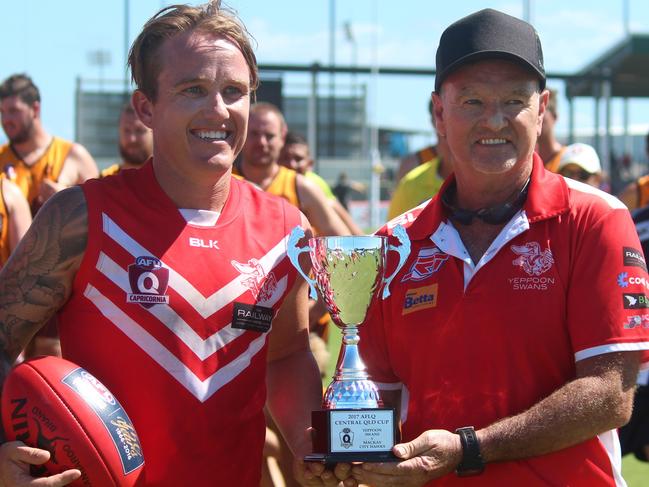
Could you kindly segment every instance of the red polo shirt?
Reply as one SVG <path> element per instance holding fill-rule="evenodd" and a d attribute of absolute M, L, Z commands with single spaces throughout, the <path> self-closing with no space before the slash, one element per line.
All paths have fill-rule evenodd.
<path fill-rule="evenodd" d="M 389 235 L 397 222 L 405 225 L 412 244 L 410 256 L 392 284 L 390 297 L 375 307 L 369 320 L 361 328 L 361 353 L 375 382 L 403 384 L 406 410 L 402 412 L 404 442 L 412 439 L 428 429 L 450 429 L 471 425 L 479 429 L 503 418 L 521 413 L 575 377 L 575 362 L 598 354 L 649 349 L 649 311 L 646 307 L 649 283 L 641 247 L 627 208 L 617 199 L 591 187 L 546 171 L 536 155 L 529 192 L 524 208 L 511 219 L 477 264 L 472 262 L 455 228 L 446 218 L 438 198 L 390 222 L 377 233 Z M 435 485 L 565 485 L 577 486 L 622 485 L 617 434 L 610 431 L 570 448 L 539 457 L 488 465 L 484 474 L 474 479 L 458 479 L 451 474 Z M 388 270 L 396 266 L 396 253 L 391 253 Z"/>

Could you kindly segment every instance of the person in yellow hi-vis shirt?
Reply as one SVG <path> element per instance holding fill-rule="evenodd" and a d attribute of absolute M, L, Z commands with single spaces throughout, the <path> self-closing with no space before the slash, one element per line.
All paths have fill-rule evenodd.
<path fill-rule="evenodd" d="M 444 137 L 438 137 L 438 142 L 436 146 L 437 154 L 433 159 L 417 166 L 408 172 L 399 182 L 393 194 L 388 211 L 388 221 L 428 200 L 437 194 L 447 176 L 452 172 L 452 166 L 450 154 Z"/>

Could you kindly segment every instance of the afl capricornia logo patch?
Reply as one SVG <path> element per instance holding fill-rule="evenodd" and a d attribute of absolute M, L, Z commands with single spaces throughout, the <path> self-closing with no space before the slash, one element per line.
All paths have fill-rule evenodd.
<path fill-rule="evenodd" d="M 154 257 L 148 256 L 138 256 L 134 264 L 128 265 L 128 273 L 129 281 L 132 292 L 127 294 L 127 303 L 137 303 L 146 308 L 150 308 L 157 304 L 169 304 L 169 296 L 165 294 L 168 285 L 169 275 L 169 270 L 163 266 L 160 260 Z"/>

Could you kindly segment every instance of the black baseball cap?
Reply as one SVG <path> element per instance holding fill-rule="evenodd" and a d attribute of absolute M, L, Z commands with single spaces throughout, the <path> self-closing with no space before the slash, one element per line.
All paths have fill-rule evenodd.
<path fill-rule="evenodd" d="M 450 25 L 442 34 L 436 55 L 436 68 L 435 91 L 439 92 L 442 82 L 451 72 L 468 63 L 488 59 L 505 59 L 510 60 L 530 69 L 540 77 L 541 89 L 545 88 L 546 78 L 544 69 L 542 47 L 537 33 L 533 26 L 522 20 L 493 9 L 484 9 L 461 19 Z"/>

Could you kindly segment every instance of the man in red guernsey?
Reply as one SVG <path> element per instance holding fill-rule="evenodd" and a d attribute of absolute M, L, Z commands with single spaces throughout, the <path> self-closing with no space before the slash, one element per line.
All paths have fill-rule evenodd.
<path fill-rule="evenodd" d="M 619 200 L 593 187 L 547 171 L 534 151 L 548 101 L 541 46 L 537 33 L 530 24 L 489 8 L 460 19 L 443 32 L 437 52 L 435 90 L 432 96 L 437 129 L 452 155 L 454 173 L 445 181 L 437 198 L 398 219 L 405 224 L 412 243 L 410 256 L 391 286 L 392 295 L 378 305 L 361 329 L 360 351 L 372 377 L 386 393 L 402 391 L 402 443 L 392 449 L 401 462 L 353 466 L 355 480 L 377 487 L 390 485 L 411 486 L 623 486 L 617 428 L 629 421 L 640 354 L 649 347 L 649 315 L 625 296 L 646 296 L 649 278 L 630 214 Z M 379 233 L 389 235 L 396 222 L 390 222 Z"/>
<path fill-rule="evenodd" d="M 108 386 L 127 410 L 141 439 L 145 461 L 143 486 L 258 486 L 265 431 L 263 409 L 265 402 L 298 459 L 310 451 L 309 414 L 320 405 L 321 380 L 308 343 L 306 289 L 286 257 L 286 239 L 294 226 L 307 224 L 303 216 L 291 205 L 231 177 L 232 163 L 245 142 L 250 101 L 258 82 L 256 62 L 246 31 L 234 15 L 214 1 L 200 7 L 173 6 L 162 9 L 145 26 L 131 48 L 129 63 L 137 89 L 131 100 L 139 118 L 154 132 L 153 158 L 137 171 L 127 171 L 55 194 L 39 212 L 36 221 L 0 277 L 0 347 L 6 372 L 26 341 L 49 317 L 58 312 L 63 356 L 84 367 Z M 32 485 L 28 465 L 45 462 L 49 453 L 12 442 L 0 447 L 0 485 Z M 300 461 L 295 468 L 304 485 L 336 485 L 332 473 L 317 465 L 307 468 Z M 48 478 L 49 486 L 65 485 L 81 474 L 76 469 Z"/>

